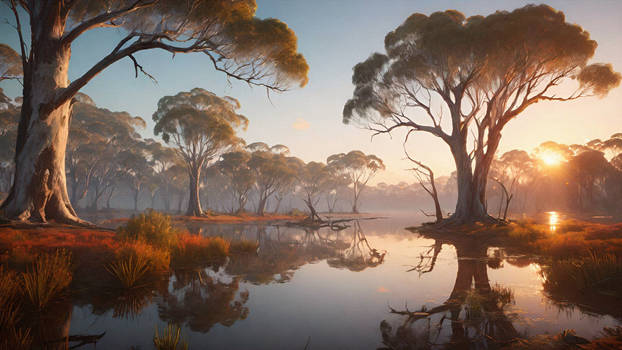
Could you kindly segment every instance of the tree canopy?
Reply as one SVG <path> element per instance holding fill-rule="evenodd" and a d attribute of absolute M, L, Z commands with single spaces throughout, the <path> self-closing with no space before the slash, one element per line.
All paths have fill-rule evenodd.
<path fill-rule="evenodd" d="M 409 135 L 414 132 L 426 132 L 440 138 L 450 147 L 458 171 L 459 197 L 454 218 L 460 221 L 486 217 L 484 201 L 487 174 L 499 144 L 503 127 L 530 106 L 541 101 L 567 101 L 593 95 L 602 96 L 620 83 L 620 74 L 614 71 L 610 64 L 589 64 L 597 45 L 582 27 L 567 22 L 563 13 L 545 5 L 529 5 L 510 12 L 499 11 L 487 16 L 474 16 L 466 18 L 462 13 L 452 10 L 427 15 L 416 13 L 408 17 L 404 23 L 385 36 L 385 53 L 376 53 L 354 67 L 352 81 L 355 86 L 353 97 L 346 103 L 343 112 L 343 123 L 361 122 L 376 133 L 388 133 L 397 128 L 406 128 Z"/>

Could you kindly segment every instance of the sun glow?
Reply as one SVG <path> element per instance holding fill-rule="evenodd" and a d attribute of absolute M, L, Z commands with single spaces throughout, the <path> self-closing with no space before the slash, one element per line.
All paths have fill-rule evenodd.
<path fill-rule="evenodd" d="M 550 211 L 552 212 L 547 212 L 547 213 L 549 217 L 549 227 L 551 232 L 555 232 L 558 224 L 559 224 L 560 218 L 558 213 L 554 211 Z"/>
<path fill-rule="evenodd" d="M 562 155 L 558 153 L 550 151 L 546 151 L 538 155 L 538 156 L 546 166 L 555 166 L 561 163 L 564 159 Z"/>

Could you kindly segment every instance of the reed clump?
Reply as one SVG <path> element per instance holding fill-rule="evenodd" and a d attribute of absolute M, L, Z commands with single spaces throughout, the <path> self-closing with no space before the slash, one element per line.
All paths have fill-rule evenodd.
<path fill-rule="evenodd" d="M 22 282 L 23 292 L 32 305 L 39 310 L 44 309 L 50 301 L 59 296 L 68 287 L 72 280 L 71 261 L 71 254 L 66 250 L 60 249 L 52 253 L 43 253 L 38 256 L 27 271 L 22 274 Z"/>
<path fill-rule="evenodd" d="M 186 341 L 181 334 L 181 328 L 177 325 L 173 324 L 169 324 L 160 332 L 156 326 L 155 333 L 153 339 L 154 345 L 157 350 L 188 350 L 188 345 Z"/>

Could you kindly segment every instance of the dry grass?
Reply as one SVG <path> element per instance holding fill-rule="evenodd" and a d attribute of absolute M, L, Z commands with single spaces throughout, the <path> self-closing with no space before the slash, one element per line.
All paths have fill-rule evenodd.
<path fill-rule="evenodd" d="M 141 241 L 135 241 L 133 242 L 123 242 L 115 251 L 115 261 L 127 260 L 131 258 L 140 258 L 145 260 L 155 272 L 163 272 L 169 270 L 171 255 L 168 249 L 156 247 Z"/>
<path fill-rule="evenodd" d="M 26 272 L 22 274 L 22 285 L 24 293 L 32 305 L 40 310 L 45 308 L 50 301 L 59 296 L 64 289 L 68 287 L 72 280 L 71 263 L 71 256 L 69 252 L 65 250 L 58 250 L 53 254 L 43 253 L 36 258 L 32 265 Z"/>
<path fill-rule="evenodd" d="M 221 263 L 229 255 L 230 247 L 230 242 L 220 237 L 206 237 L 198 235 L 182 234 L 179 238 L 177 245 L 173 250 L 173 256 L 172 260 L 175 267 L 184 267 L 200 265 L 212 263 Z"/>
<path fill-rule="evenodd" d="M 573 220 L 569 220 L 558 225 L 555 230 L 551 231 L 549 225 L 538 224 L 527 221 L 511 223 L 505 227 L 499 228 L 496 232 L 507 238 L 508 245 L 517 247 L 529 253 L 534 253 L 550 257 L 554 259 L 566 259 L 580 256 L 589 257 L 592 251 L 597 251 L 603 254 L 622 254 L 622 224 L 607 225 Z"/>
<path fill-rule="evenodd" d="M 136 256 L 131 256 L 128 258 L 118 260 L 108 265 L 107 269 L 112 275 L 116 277 L 123 287 L 128 289 L 137 287 L 139 282 L 143 279 L 151 267 L 148 259 L 140 255 Z"/>
<path fill-rule="evenodd" d="M 230 247 L 229 249 L 232 254 L 251 254 L 256 253 L 259 245 L 259 243 L 255 241 L 247 240 L 239 240 L 230 242 Z"/>
<path fill-rule="evenodd" d="M 187 342 L 182 338 L 181 333 L 181 329 L 179 326 L 172 324 L 168 324 L 160 333 L 156 326 L 155 333 L 153 339 L 154 346 L 158 350 L 172 350 L 183 349 L 187 350 L 188 346 Z"/>
<path fill-rule="evenodd" d="M 546 280 L 545 284 L 545 288 L 552 291 L 564 291 L 574 290 L 584 293 L 598 291 L 607 293 L 617 295 L 622 297 L 622 257 L 612 254 L 602 254 L 595 251 L 591 251 L 589 256 L 585 257 L 559 260 L 555 260 L 548 266 L 543 269 L 543 274 Z"/>
<path fill-rule="evenodd" d="M 171 217 L 153 210 L 149 210 L 146 212 L 130 218 L 126 224 L 117 230 L 118 235 L 122 240 L 129 241 L 143 241 L 155 246 L 168 248 L 174 246 L 177 240 L 178 233 L 171 224 Z"/>

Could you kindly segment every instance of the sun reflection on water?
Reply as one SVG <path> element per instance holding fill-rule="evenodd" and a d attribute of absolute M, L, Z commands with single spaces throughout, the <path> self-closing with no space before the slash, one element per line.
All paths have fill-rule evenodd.
<path fill-rule="evenodd" d="M 547 213 L 549 217 L 549 228 L 551 232 L 555 232 L 557 228 L 557 226 L 560 220 L 559 213 L 555 211 L 549 211 L 551 212 L 547 212 Z"/>

